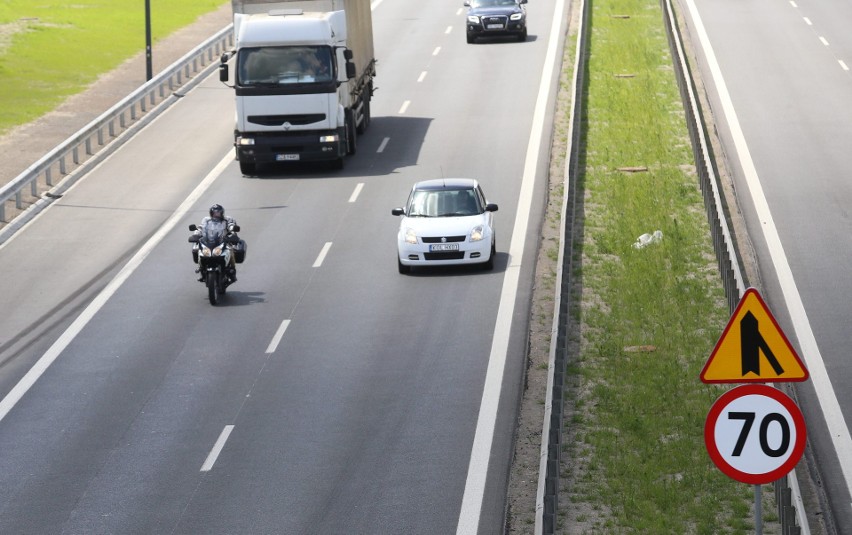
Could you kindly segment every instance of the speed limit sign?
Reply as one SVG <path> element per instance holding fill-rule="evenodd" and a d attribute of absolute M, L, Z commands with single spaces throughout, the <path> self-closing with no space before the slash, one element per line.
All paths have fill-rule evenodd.
<path fill-rule="evenodd" d="M 757 485 L 769 483 L 782 477 L 793 469 L 802 456 L 806 441 L 806 428 L 801 411 L 789 397 L 778 389 L 766 385 L 752 384 L 738 387 L 724 394 L 714 403 L 706 420 L 704 433 L 706 446 L 711 459 L 723 473 L 740 482 Z"/>

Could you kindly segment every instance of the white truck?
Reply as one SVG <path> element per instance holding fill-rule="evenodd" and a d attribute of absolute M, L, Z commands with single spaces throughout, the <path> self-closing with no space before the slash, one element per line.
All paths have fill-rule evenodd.
<path fill-rule="evenodd" d="M 338 168 L 342 168 L 344 155 L 356 153 L 358 134 L 364 133 L 370 122 L 370 103 L 374 90 L 372 78 L 376 75 L 370 0 L 232 0 L 236 49 L 223 55 L 220 67 L 220 80 L 228 84 L 232 57 L 234 71 L 233 82 L 236 98 L 235 150 L 243 175 L 255 174 L 260 163 L 330 161 Z"/>

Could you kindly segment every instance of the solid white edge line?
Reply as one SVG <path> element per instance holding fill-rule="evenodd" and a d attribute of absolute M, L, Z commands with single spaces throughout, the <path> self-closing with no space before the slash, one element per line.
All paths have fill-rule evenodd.
<path fill-rule="evenodd" d="M 291 320 L 286 319 L 283 320 L 271 341 L 265 352 L 266 354 L 270 354 L 275 352 L 283 336 L 289 325 Z"/>
<path fill-rule="evenodd" d="M 320 267 L 324 261 L 327 254 L 332 245 L 332 242 L 326 242 L 314 263 L 312 267 L 316 268 Z"/>
<path fill-rule="evenodd" d="M 377 153 L 382 153 L 385 149 L 388 144 L 390 139 L 389 137 L 385 137 L 382 141 L 380 145 L 377 150 Z"/>
<path fill-rule="evenodd" d="M 509 260 L 505 274 L 479 412 L 457 529 L 457 535 L 473 535 L 478 531 L 497 416 L 516 297 L 518 290 L 524 244 L 528 227 L 539 154 L 543 138 L 543 130 L 548 111 L 549 96 L 552 89 L 553 70 L 557 54 L 561 17 L 554 16 L 533 118 L 526 155 L 517 211 L 509 251 Z M 554 13 L 562 13 L 564 9 L 564 0 L 557 0 Z"/>
<path fill-rule="evenodd" d="M 200 470 L 202 472 L 209 472 L 212 468 L 218 458 L 235 426 L 233 425 L 226 425 L 217 440 L 211 451 L 205 461 Z"/>
<path fill-rule="evenodd" d="M 364 183 L 358 183 L 348 201 L 349 203 L 353 203 L 356 202 L 364 186 Z"/>
<path fill-rule="evenodd" d="M 406 100 L 402 105 L 398 113 L 399 114 L 404 114 L 409 106 L 411 101 L 410 100 Z"/>
<path fill-rule="evenodd" d="M 230 150 L 225 156 L 181 204 L 168 220 L 161 225 L 158 230 L 136 253 L 121 270 L 93 300 L 3 399 L 0 403 L 0 422 L 4 419 L 9 412 L 34 384 L 56 359 L 139 266 L 156 246 L 168 235 L 222 172 L 233 160 L 233 155 Z"/>
<path fill-rule="evenodd" d="M 740 161 L 745 179 L 753 201 L 792 323 L 801 347 L 802 356 L 809 371 L 811 380 L 826 422 L 848 492 L 852 497 L 852 440 L 816 341 L 773 219 L 728 90 L 694 0 L 686 0 L 708 62 Z M 808 522 L 803 512 L 797 511 L 801 526 Z"/>

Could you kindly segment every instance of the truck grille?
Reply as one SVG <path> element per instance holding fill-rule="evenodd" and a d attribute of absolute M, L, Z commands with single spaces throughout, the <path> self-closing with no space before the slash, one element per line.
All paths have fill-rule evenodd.
<path fill-rule="evenodd" d="M 281 126 L 286 123 L 296 126 L 302 126 L 323 121 L 327 118 L 325 114 L 297 114 L 293 115 L 274 115 L 250 116 L 246 119 L 251 123 L 270 127 L 275 126 Z"/>

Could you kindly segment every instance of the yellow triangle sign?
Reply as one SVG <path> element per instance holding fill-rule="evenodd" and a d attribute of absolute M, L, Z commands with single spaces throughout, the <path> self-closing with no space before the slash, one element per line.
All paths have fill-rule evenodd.
<path fill-rule="evenodd" d="M 809 375 L 801 360 L 783 332 L 756 289 L 750 287 L 744 294 L 700 375 L 701 380 L 706 383 L 794 382 L 807 380 Z"/>

